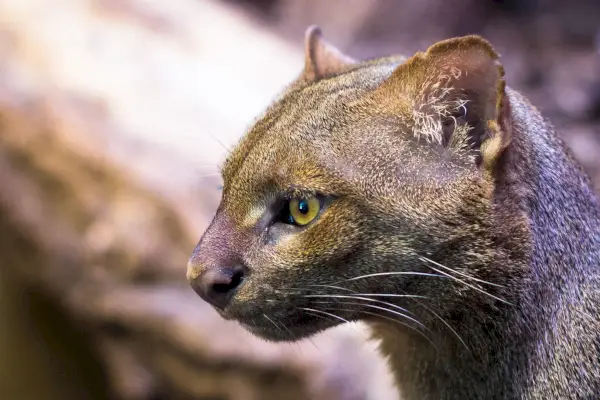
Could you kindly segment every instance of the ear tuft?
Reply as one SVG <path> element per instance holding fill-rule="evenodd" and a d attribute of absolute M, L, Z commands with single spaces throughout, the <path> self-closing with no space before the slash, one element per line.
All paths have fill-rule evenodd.
<path fill-rule="evenodd" d="M 357 61 L 344 54 L 336 48 L 324 40 L 321 29 L 317 26 L 313 25 L 306 30 L 305 37 L 305 65 L 302 78 L 308 81 L 314 81 L 338 74 Z"/>

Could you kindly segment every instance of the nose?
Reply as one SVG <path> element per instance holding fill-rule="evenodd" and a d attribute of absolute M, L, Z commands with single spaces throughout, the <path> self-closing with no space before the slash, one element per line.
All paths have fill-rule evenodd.
<path fill-rule="evenodd" d="M 215 307 L 222 310 L 226 307 L 235 293 L 237 288 L 242 284 L 246 274 L 246 270 L 243 266 L 238 265 L 231 267 L 224 267 L 210 268 L 206 270 L 190 282 L 193 289 L 201 298 Z"/>

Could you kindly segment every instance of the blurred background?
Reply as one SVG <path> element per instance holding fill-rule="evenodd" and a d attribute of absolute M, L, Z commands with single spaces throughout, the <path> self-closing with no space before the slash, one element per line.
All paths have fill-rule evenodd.
<path fill-rule="evenodd" d="M 309 24 L 320 24 L 327 40 L 358 59 L 397 53 L 410 54 L 446 37 L 474 33 L 484 34 L 502 55 L 509 85 L 525 93 L 549 117 L 600 188 L 600 3 L 596 0 L 223 0 L 0 0 L 0 399 L 155 399 L 250 400 L 291 399 L 396 400 L 388 372 L 362 325 L 343 326 L 299 344 L 270 344 L 250 336 L 234 323 L 222 321 L 185 283 L 186 260 L 217 207 L 220 194 L 218 168 L 226 153 L 268 103 L 303 67 L 303 32 Z"/>

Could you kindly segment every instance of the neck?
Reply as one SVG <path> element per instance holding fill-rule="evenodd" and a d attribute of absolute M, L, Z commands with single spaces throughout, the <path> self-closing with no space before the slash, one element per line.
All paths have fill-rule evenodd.
<path fill-rule="evenodd" d="M 371 322 L 371 326 L 375 338 L 381 340 L 381 351 L 387 356 L 398 388 L 403 399 L 446 399 L 495 398 L 498 393 L 504 393 L 506 398 L 519 398 L 520 388 L 526 387 L 525 374 L 529 361 L 527 354 L 532 354 L 536 344 L 536 333 L 528 330 L 526 324 L 520 324 L 519 321 L 527 321 L 508 307 L 503 310 L 470 310 L 465 308 L 465 312 L 442 316 L 427 321 L 428 331 L 423 331 L 424 336 L 412 330 L 407 330 L 392 322 L 384 321 Z"/>

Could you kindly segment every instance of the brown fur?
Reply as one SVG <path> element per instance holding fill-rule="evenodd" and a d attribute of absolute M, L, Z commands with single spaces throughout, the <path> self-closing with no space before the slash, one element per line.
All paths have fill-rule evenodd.
<path fill-rule="evenodd" d="M 521 95 L 505 86 L 500 59 L 489 43 L 476 35 L 447 40 L 409 58 L 392 57 L 358 63 L 322 41 L 319 29 L 310 28 L 306 38 L 307 59 L 304 72 L 260 118 L 231 153 L 223 169 L 224 188 L 221 205 L 189 262 L 188 277 L 193 284 L 205 271 L 224 265 L 243 264 L 249 272 L 226 307 L 220 311 L 225 318 L 235 319 L 257 335 L 272 340 L 297 340 L 348 320 L 363 320 L 370 323 L 394 372 L 398 386 L 405 399 L 600 399 L 600 288 L 600 216 L 598 202 L 587 179 L 549 125 Z M 318 219 L 304 227 L 285 225 L 275 219 L 286 198 L 318 194 L 325 202 Z M 421 298 L 391 296 L 416 295 Z"/>

